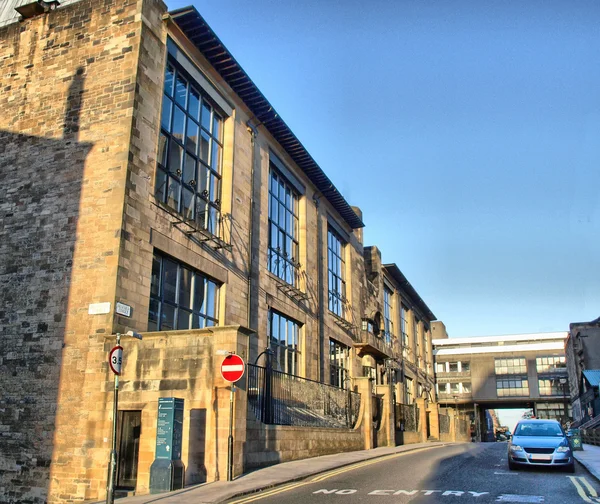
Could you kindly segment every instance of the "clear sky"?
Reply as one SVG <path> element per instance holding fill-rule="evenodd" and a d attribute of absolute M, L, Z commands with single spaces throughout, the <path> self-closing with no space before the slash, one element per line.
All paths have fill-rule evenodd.
<path fill-rule="evenodd" d="M 379 246 L 384 262 L 397 264 L 436 316 L 445 323 L 451 337 L 567 331 L 570 322 L 588 321 L 600 316 L 600 3 L 596 0 L 470 0 L 371 0 L 219 1 L 170 0 L 168 7 L 195 6 L 351 205 L 358 205 L 364 212 L 365 244 Z"/>

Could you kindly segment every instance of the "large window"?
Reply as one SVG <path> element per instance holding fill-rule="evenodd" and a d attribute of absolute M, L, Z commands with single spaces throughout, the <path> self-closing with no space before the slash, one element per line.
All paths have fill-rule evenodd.
<path fill-rule="evenodd" d="M 550 356 L 546 357 L 536 357 L 536 368 L 538 373 L 551 372 L 556 370 L 557 368 L 562 369 L 566 369 L 566 361 L 564 356 Z"/>
<path fill-rule="evenodd" d="M 403 355 L 405 357 L 407 357 L 410 346 L 409 344 L 409 340 L 407 332 L 407 313 L 408 309 L 403 305 L 401 305 L 401 331 L 402 335 Z"/>
<path fill-rule="evenodd" d="M 349 355 L 349 347 L 330 339 L 330 384 L 342 388 L 347 389 L 349 384 L 348 381 Z"/>
<path fill-rule="evenodd" d="M 527 379 L 518 378 L 510 379 L 496 379 L 497 391 L 497 396 L 500 397 L 523 396 L 529 396 L 529 387 Z"/>
<path fill-rule="evenodd" d="M 566 396 L 566 384 L 561 384 L 558 379 L 538 379 L 539 392 L 540 396 Z"/>
<path fill-rule="evenodd" d="M 495 375 L 508 375 L 523 374 L 527 374 L 526 359 L 524 358 L 502 358 L 498 359 L 495 359 Z"/>
<path fill-rule="evenodd" d="M 298 236 L 298 194 L 288 182 L 271 165 L 269 187 L 269 235 L 268 258 L 268 270 L 279 278 L 292 285 L 296 286 L 298 282 L 299 253 Z"/>
<path fill-rule="evenodd" d="M 346 287 L 345 278 L 345 262 L 344 258 L 345 244 L 336 232 L 329 228 L 328 233 L 328 272 L 329 298 L 328 302 L 329 310 L 340 317 L 344 317 L 345 313 Z"/>
<path fill-rule="evenodd" d="M 406 404 L 413 404 L 413 380 L 409 377 L 405 378 L 405 392 Z"/>
<path fill-rule="evenodd" d="M 155 254 L 153 258 L 150 304 L 148 323 L 148 331 L 193 329 L 219 325 L 217 312 L 219 284 L 204 275 L 166 256 Z"/>
<path fill-rule="evenodd" d="M 191 222 L 213 234 L 218 234 L 218 225 L 220 218 L 223 135 L 223 118 L 218 112 L 196 82 L 169 56 L 166 68 L 165 75 L 156 177 L 155 197 Z"/>
<path fill-rule="evenodd" d="M 393 335 L 393 304 L 392 306 L 393 293 L 391 290 L 384 286 L 384 325 L 385 339 L 388 344 L 391 344 Z"/>
<path fill-rule="evenodd" d="M 417 359 L 417 364 L 418 364 L 421 356 L 420 353 L 420 347 L 419 330 L 418 332 L 419 324 L 419 320 L 414 315 L 414 311 L 413 313 L 413 334 L 415 349 L 415 356 Z"/>
<path fill-rule="evenodd" d="M 270 348 L 274 353 L 274 368 L 288 374 L 298 375 L 299 371 L 298 367 L 299 349 L 299 325 L 294 321 L 277 312 L 271 310 L 269 313 L 269 344 Z"/>

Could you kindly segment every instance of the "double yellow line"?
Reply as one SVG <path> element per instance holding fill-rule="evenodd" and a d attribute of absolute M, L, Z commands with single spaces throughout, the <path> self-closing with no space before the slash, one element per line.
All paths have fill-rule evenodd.
<path fill-rule="evenodd" d="M 276 488 L 248 496 L 244 498 L 231 502 L 230 504 L 245 504 L 297 488 L 303 486 L 317 482 L 323 481 L 336 475 L 394 458 L 427 450 L 439 447 L 440 446 L 433 446 L 431 447 L 426 447 L 381 457 L 361 462 L 333 470 L 317 476 L 311 479 L 276 487 Z"/>
<path fill-rule="evenodd" d="M 568 477 L 576 488 L 579 495 L 583 501 L 592 504 L 596 504 L 600 503 L 600 499 L 598 498 L 598 494 L 585 477 L 568 476 Z M 586 488 L 589 494 L 586 492 Z"/>

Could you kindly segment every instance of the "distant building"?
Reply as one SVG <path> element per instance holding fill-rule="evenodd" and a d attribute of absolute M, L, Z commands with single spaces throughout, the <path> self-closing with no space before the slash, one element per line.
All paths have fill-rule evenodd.
<path fill-rule="evenodd" d="M 598 402 L 598 385 L 596 381 L 597 377 L 600 372 L 600 317 L 590 322 L 571 323 L 569 334 L 565 346 L 566 360 L 570 386 L 570 398 L 573 408 L 573 418 L 575 426 L 580 426 L 588 423 L 600 415 L 600 408 Z"/>
<path fill-rule="evenodd" d="M 564 346 L 567 332 L 480 337 L 437 339 L 433 340 L 435 361 L 437 396 L 441 406 L 459 406 L 472 413 L 477 429 L 486 425 L 486 417 L 482 416 L 482 411 L 489 409 L 516 408 L 532 408 L 537 418 L 557 418 L 566 422 L 569 417 L 568 406 L 568 388 Z M 481 432 L 482 439 L 486 439 L 485 432 Z"/>

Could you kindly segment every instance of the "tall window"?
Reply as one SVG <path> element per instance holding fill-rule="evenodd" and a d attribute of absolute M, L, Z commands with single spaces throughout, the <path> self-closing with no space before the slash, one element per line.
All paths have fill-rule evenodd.
<path fill-rule="evenodd" d="M 269 344 L 270 348 L 274 353 L 274 368 L 288 374 L 298 375 L 299 371 L 298 367 L 299 345 L 299 325 L 294 321 L 272 310 L 269 313 Z"/>
<path fill-rule="evenodd" d="M 271 166 L 269 189 L 269 235 L 268 258 L 268 270 L 289 284 L 296 286 L 298 282 L 299 249 L 298 240 L 298 194 L 288 182 Z"/>
<path fill-rule="evenodd" d="M 419 325 L 419 321 L 414 315 L 414 311 L 413 314 L 413 334 L 415 349 L 415 355 L 417 359 L 417 362 L 420 357 L 420 343 L 418 329 Z"/>
<path fill-rule="evenodd" d="M 329 298 L 328 302 L 329 310 L 340 317 L 344 317 L 345 313 L 346 285 L 345 280 L 345 264 L 344 257 L 345 245 L 340 236 L 331 229 L 328 229 L 328 272 Z"/>
<path fill-rule="evenodd" d="M 222 131 L 223 119 L 197 84 L 178 65 L 170 56 L 166 67 L 162 108 L 155 195 L 158 200 L 167 205 L 186 219 L 213 234 L 217 234 L 220 211 L 223 135 Z"/>
<path fill-rule="evenodd" d="M 393 293 L 391 290 L 384 286 L 384 323 L 385 339 L 388 344 L 391 344 L 393 335 L 393 309 L 392 305 Z"/>
<path fill-rule="evenodd" d="M 406 404 L 413 404 L 413 381 L 412 379 L 407 377 L 405 380 L 405 390 Z"/>
<path fill-rule="evenodd" d="M 153 258 L 150 304 L 148 323 L 148 331 L 192 329 L 201 328 L 218 325 L 217 311 L 218 303 L 218 284 L 204 275 L 166 256 L 155 254 Z"/>
<path fill-rule="evenodd" d="M 495 375 L 508 375 L 523 374 L 527 374 L 526 359 L 524 358 L 510 358 L 508 359 L 500 358 L 495 360 Z"/>
<path fill-rule="evenodd" d="M 406 351 L 409 347 L 409 340 L 407 330 L 407 308 L 403 305 L 401 305 L 401 321 L 402 343 L 403 347 Z M 404 354 L 405 358 L 408 355 Z"/>
<path fill-rule="evenodd" d="M 335 386 L 346 389 L 348 388 L 349 349 L 349 347 L 330 339 L 330 383 Z"/>

